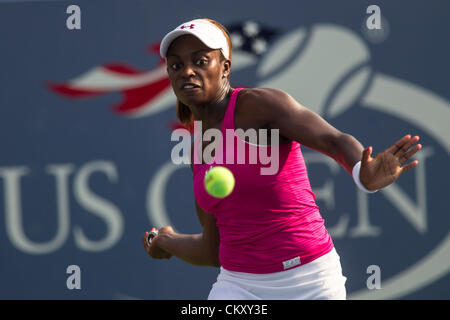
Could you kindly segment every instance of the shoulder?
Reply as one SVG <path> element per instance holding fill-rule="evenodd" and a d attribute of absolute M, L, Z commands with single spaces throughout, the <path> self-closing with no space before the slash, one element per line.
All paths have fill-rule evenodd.
<path fill-rule="evenodd" d="M 241 113 L 248 113 L 255 117 L 259 118 L 262 120 L 270 120 L 289 104 L 292 104 L 293 99 L 289 94 L 282 90 L 269 88 L 243 88 L 239 94 L 237 100 L 237 104 L 239 107 Z"/>
<path fill-rule="evenodd" d="M 238 98 L 240 103 L 247 105 L 264 106 L 276 104 L 281 102 L 281 103 L 287 99 L 292 99 L 289 94 L 284 91 L 279 89 L 267 88 L 244 88 L 239 94 Z"/>

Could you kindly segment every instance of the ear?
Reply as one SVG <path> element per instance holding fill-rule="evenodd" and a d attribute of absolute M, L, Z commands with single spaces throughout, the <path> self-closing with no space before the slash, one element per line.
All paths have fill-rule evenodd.
<path fill-rule="evenodd" d="M 223 73 L 223 77 L 226 78 L 224 77 L 228 77 L 230 76 L 231 68 L 231 60 L 227 59 L 223 62 L 223 68 L 224 66 Z"/>

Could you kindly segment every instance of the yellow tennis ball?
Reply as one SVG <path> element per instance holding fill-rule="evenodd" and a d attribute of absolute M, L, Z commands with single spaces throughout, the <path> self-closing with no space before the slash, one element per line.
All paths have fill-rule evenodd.
<path fill-rule="evenodd" d="M 231 194 L 233 190 L 235 185 L 235 181 L 234 176 L 228 168 L 220 166 L 216 166 L 207 171 L 204 181 L 205 188 L 210 195 L 217 198 L 224 198 Z"/>

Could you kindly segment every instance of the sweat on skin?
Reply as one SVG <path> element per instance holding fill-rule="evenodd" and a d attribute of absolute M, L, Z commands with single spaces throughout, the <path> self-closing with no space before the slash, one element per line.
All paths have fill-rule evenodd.
<path fill-rule="evenodd" d="M 249 149 L 249 164 L 254 164 L 259 163 L 267 166 L 260 169 L 261 175 L 275 175 L 279 169 L 279 129 L 274 129 L 270 130 L 270 144 L 268 144 L 268 129 L 260 129 L 258 130 L 252 129 L 245 130 L 241 129 L 226 129 L 225 138 L 226 155 L 225 164 L 234 164 L 234 143 L 236 135 L 241 141 L 248 137 L 248 143 L 252 145 L 257 145 L 258 140 L 261 146 L 271 145 L 270 152 L 268 148 L 262 147 Z M 219 129 L 211 128 L 202 133 L 202 121 L 194 121 L 194 142 L 199 140 L 208 142 L 214 139 L 211 143 L 203 149 L 202 143 L 198 151 L 198 156 L 194 160 L 194 164 L 201 164 L 203 159 L 207 163 L 211 163 L 214 158 L 214 155 L 223 154 L 222 133 Z M 173 131 L 171 137 L 171 141 L 180 141 L 172 148 L 171 157 L 173 164 L 190 164 L 191 138 L 191 133 L 186 129 L 180 128 Z M 246 152 L 243 144 L 238 144 L 236 150 L 237 164 L 245 164 Z M 216 161 L 216 164 L 223 164 L 223 159 L 219 157 Z"/>

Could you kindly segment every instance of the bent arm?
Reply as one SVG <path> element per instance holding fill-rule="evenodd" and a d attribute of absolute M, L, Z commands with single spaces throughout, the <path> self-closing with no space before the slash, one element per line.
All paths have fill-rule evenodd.
<path fill-rule="evenodd" d="M 268 125 L 273 129 L 280 129 L 280 135 L 289 139 L 297 141 L 301 144 L 331 157 L 351 174 L 353 166 L 362 158 L 363 147 L 361 143 L 350 134 L 344 133 L 335 128 L 320 116 L 299 103 L 288 94 L 283 91 L 274 89 L 256 89 L 250 94 L 255 96 L 247 101 L 254 101 L 262 116 L 268 119 Z"/>
<path fill-rule="evenodd" d="M 219 234 L 217 229 L 215 217 L 212 215 L 203 211 L 196 203 L 197 213 L 201 224 L 203 228 L 203 232 L 199 234 L 182 234 L 173 232 L 161 233 L 153 239 L 151 246 L 155 245 L 170 254 L 179 258 L 184 261 L 193 265 L 202 266 L 209 266 L 220 267 L 218 252 L 220 243 Z"/>

